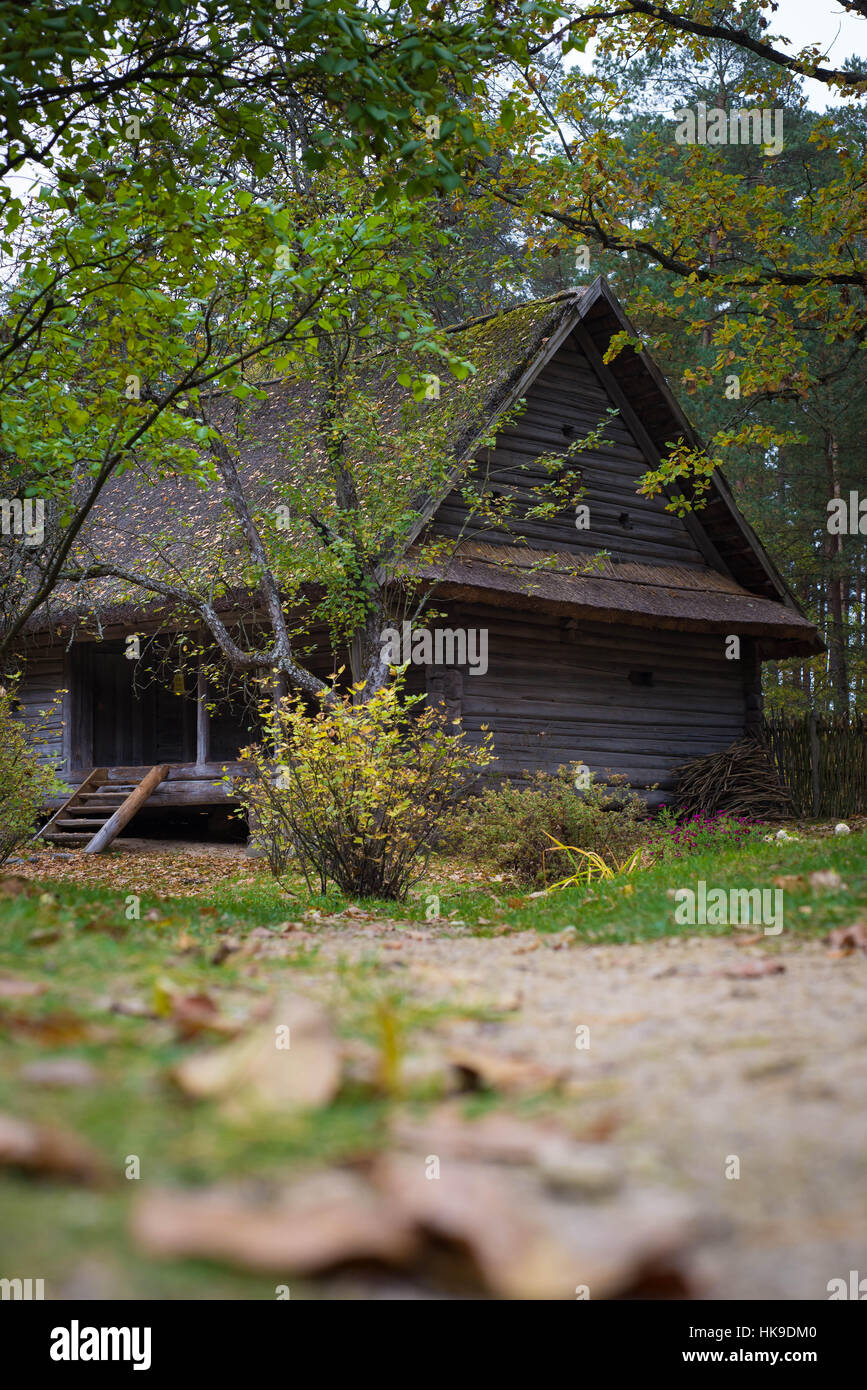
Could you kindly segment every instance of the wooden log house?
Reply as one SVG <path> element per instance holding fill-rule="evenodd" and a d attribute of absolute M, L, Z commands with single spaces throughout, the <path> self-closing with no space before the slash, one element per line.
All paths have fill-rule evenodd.
<path fill-rule="evenodd" d="M 570 763 L 626 774 L 632 785 L 657 798 L 671 792 L 673 767 L 690 757 L 722 749 L 761 721 L 761 661 L 817 653 L 823 646 L 718 472 L 702 509 L 680 517 L 666 507 L 667 493 L 652 498 L 636 493 L 637 480 L 664 457 L 672 441 L 699 443 L 664 378 L 647 353 L 626 348 L 605 364 L 608 342 L 621 330 L 637 336 L 605 280 L 599 279 L 584 291 L 565 292 L 456 329 L 479 368 L 466 391 L 456 456 L 520 399 L 527 403 L 472 465 L 496 486 L 525 491 L 533 480 L 533 461 L 591 430 L 613 408 L 604 447 L 576 455 L 590 524 L 579 530 L 572 510 L 548 520 L 512 520 L 507 530 L 474 532 L 454 476 L 451 487 L 422 506 L 406 562 L 412 567 L 419 540 L 434 534 L 455 542 L 447 563 L 417 567 L 418 581 L 435 586 L 436 602 L 452 628 L 487 630 L 489 658 L 484 676 L 457 666 L 429 666 L 411 676 L 473 731 L 486 724 L 494 731 L 497 776 L 513 776 Z M 226 806 L 223 766 L 232 771 L 249 730 L 229 710 L 209 716 L 206 684 L 194 669 L 184 672 L 178 689 L 159 683 L 137 693 L 125 646 L 128 636 L 170 629 L 174 620 L 148 598 L 105 603 L 98 619 L 63 597 L 27 630 L 21 697 L 24 717 L 34 723 L 62 689 L 39 751 L 56 766 L 73 794 L 89 779 L 77 808 L 81 842 L 156 769 L 147 798 L 149 808 Z M 281 387 L 276 384 L 253 420 L 247 466 L 266 481 L 281 467 L 277 433 Z M 194 538 L 220 527 L 219 499 L 199 497 Z M 101 506 L 105 531 L 129 510 L 121 494 Z M 308 664 L 325 676 L 335 667 L 324 641 Z M 159 516 L 165 497 L 155 487 L 135 507 Z M 585 562 L 602 551 L 606 560 L 589 571 Z M 163 483 L 175 500 L 186 483 Z M 731 657 L 731 637 L 739 639 L 739 657 Z"/>

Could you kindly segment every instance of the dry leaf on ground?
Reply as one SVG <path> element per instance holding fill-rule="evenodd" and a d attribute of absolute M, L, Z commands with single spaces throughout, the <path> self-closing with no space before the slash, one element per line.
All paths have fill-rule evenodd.
<path fill-rule="evenodd" d="M 0 896 L 34 896 L 38 891 L 38 887 L 28 879 L 20 875 L 12 874 L 0 878 Z"/>
<path fill-rule="evenodd" d="M 88 1061 L 79 1058 L 59 1057 L 32 1062 L 22 1067 L 20 1074 L 22 1080 L 29 1084 L 63 1088 L 70 1087 L 87 1087 L 95 1085 L 98 1080 L 98 1074 Z"/>
<path fill-rule="evenodd" d="M 784 963 L 774 960 L 756 960 L 740 963 L 720 972 L 727 977 L 736 979 L 752 978 L 783 973 L 785 969 Z"/>
<path fill-rule="evenodd" d="M 840 874 L 834 870 L 819 870 L 810 873 L 809 878 L 810 886 L 815 889 L 834 891 L 843 888 L 843 882 Z"/>
<path fill-rule="evenodd" d="M 507 1093 L 536 1092 L 558 1086 L 565 1077 L 565 1069 L 555 1070 L 537 1063 L 514 1058 L 491 1050 L 485 1050 L 470 1046 L 448 1048 L 447 1055 L 448 1060 L 472 1087 L 488 1087 Z"/>
<path fill-rule="evenodd" d="M 61 939 L 62 933 L 60 928 L 55 927 L 37 928 L 28 935 L 28 943 L 39 946 L 51 944 Z"/>
<path fill-rule="evenodd" d="M 10 1167 L 41 1176 L 56 1176 L 87 1183 L 100 1181 L 105 1175 L 104 1165 L 98 1154 L 84 1140 L 69 1132 L 52 1127 L 39 1125 L 7 1114 L 0 1114 L 0 1167 Z"/>
<path fill-rule="evenodd" d="M 630 1292 L 655 1273 L 665 1273 L 695 1238 L 695 1217 L 685 1202 L 669 1193 L 636 1193 L 612 1203 L 590 1204 L 556 1200 L 542 1195 L 536 1182 L 521 1170 L 512 1170 L 485 1163 L 447 1162 L 438 1180 L 426 1180 L 423 1160 L 400 1154 L 383 1156 L 374 1166 L 373 1178 L 380 1190 L 410 1213 L 426 1231 L 467 1251 L 487 1290 L 506 1299 L 575 1299 L 577 1286 L 586 1285 L 593 1300 Z"/>
<path fill-rule="evenodd" d="M 11 1035 L 50 1046 L 60 1046 L 74 1044 L 95 1036 L 93 1026 L 86 1020 L 67 1009 L 59 1009 L 46 1014 L 29 1016 L 21 1014 L 0 1013 L 0 1026 Z"/>
<path fill-rule="evenodd" d="M 0 981 L 0 998 L 7 998 L 31 996 L 40 994 L 45 992 L 47 986 L 43 983 L 12 977 L 2 977 Z"/>
<path fill-rule="evenodd" d="M 841 958 L 851 955 L 858 949 L 867 950 L 867 931 L 863 922 L 859 921 L 845 928 L 836 928 L 831 931 L 825 940 L 830 949 L 830 954 L 836 958 Z"/>
<path fill-rule="evenodd" d="M 175 1079 L 189 1096 L 221 1100 L 228 1118 L 243 1121 L 264 1113 L 290 1112 L 325 1105 L 335 1096 L 340 1084 L 340 1048 L 325 1011 L 308 998 L 292 994 L 278 1000 L 268 1021 L 251 1029 L 246 1035 L 220 1048 L 193 1056 L 174 1068 Z"/>
<path fill-rule="evenodd" d="M 440 1106 L 422 1121 L 416 1121 L 406 1115 L 397 1115 L 390 1130 L 397 1145 L 422 1155 L 435 1154 L 441 1159 L 482 1160 L 489 1162 L 533 1166 L 548 1186 L 593 1196 L 614 1190 L 622 1183 L 622 1172 L 616 1157 L 602 1145 L 577 1140 L 556 1123 L 524 1120 L 504 1113 L 491 1113 L 472 1120 L 466 1119 L 456 1105 L 450 1102 Z"/>
<path fill-rule="evenodd" d="M 370 1187 L 360 1176 L 340 1170 L 330 1170 L 302 1178 L 263 1199 L 238 1188 L 220 1187 L 197 1191 L 158 1191 L 144 1194 L 133 1207 L 132 1233 L 141 1248 L 157 1258 L 188 1256 L 222 1259 L 239 1267 L 257 1271 L 314 1273 L 350 1260 L 373 1259 L 400 1265 L 414 1255 L 420 1242 L 411 1220 L 395 1204 Z"/>

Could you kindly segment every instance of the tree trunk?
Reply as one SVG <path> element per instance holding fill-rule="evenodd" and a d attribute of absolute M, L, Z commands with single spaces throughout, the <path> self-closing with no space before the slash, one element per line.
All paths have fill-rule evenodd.
<path fill-rule="evenodd" d="M 842 569 L 842 557 L 843 545 L 842 534 L 832 534 L 826 530 L 825 552 L 830 566 L 826 583 L 829 617 L 829 671 L 834 698 L 835 711 L 842 713 L 848 711 L 849 705 L 845 618 L 845 584 Z M 828 499 L 840 497 L 838 442 L 832 427 L 825 430 L 825 457 Z"/>
<path fill-rule="evenodd" d="M 386 625 L 384 617 L 379 605 L 375 605 L 369 613 L 363 626 L 355 632 L 349 646 L 350 663 L 353 685 L 364 683 L 363 689 L 355 698 L 364 703 L 389 683 L 389 666 L 382 656 L 382 650 L 384 645 L 383 630 Z"/>

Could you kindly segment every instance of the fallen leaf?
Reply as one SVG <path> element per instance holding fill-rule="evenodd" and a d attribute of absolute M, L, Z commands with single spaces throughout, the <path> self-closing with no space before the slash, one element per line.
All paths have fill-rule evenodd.
<path fill-rule="evenodd" d="M 241 1189 L 231 1187 L 184 1191 L 157 1191 L 142 1196 L 134 1205 L 131 1225 L 134 1239 L 150 1256 L 221 1259 L 240 1268 L 262 1272 L 315 1273 L 351 1260 L 372 1259 L 400 1265 L 416 1254 L 420 1241 L 411 1218 L 357 1175 L 341 1170 L 330 1170 L 302 1178 L 263 1199 Z"/>
<path fill-rule="evenodd" d="M 448 1060 L 459 1072 L 464 1080 L 473 1088 L 488 1087 L 508 1093 L 536 1092 L 554 1087 L 562 1081 L 566 1070 L 553 1070 L 534 1062 L 529 1062 L 496 1052 L 468 1046 L 450 1048 L 447 1053 Z"/>
<path fill-rule="evenodd" d="M 772 960 L 756 960 L 740 963 L 720 972 L 727 977 L 736 979 L 745 978 L 751 978 L 781 973 L 785 972 L 785 967 L 781 962 Z"/>
<path fill-rule="evenodd" d="M 0 1117 L 0 1165 L 42 1176 L 57 1176 L 83 1182 L 96 1182 L 105 1176 L 104 1166 L 98 1154 L 83 1139 L 67 1131 L 40 1125 L 3 1113 Z"/>
<path fill-rule="evenodd" d="M 177 1026 L 179 1040 L 187 1040 L 204 1032 L 212 1032 L 230 1036 L 236 1036 L 242 1025 L 221 1015 L 217 1005 L 210 995 L 204 992 L 192 993 L 179 992 L 172 997 L 171 1019 Z"/>
<path fill-rule="evenodd" d="M 504 1012 L 513 1012 L 521 1009 L 523 1000 L 520 990 L 504 994 L 493 999 L 491 1007 L 493 1011 L 497 1013 Z"/>
<path fill-rule="evenodd" d="M 560 949 L 578 944 L 579 940 L 577 929 L 573 924 L 564 928 L 557 933 L 546 936 L 545 940 L 545 944 L 552 949 Z"/>
<path fill-rule="evenodd" d="M 112 1011 L 124 1016 L 144 1018 L 154 1018 L 158 1016 L 144 1000 L 132 996 L 111 1001 L 108 1006 Z"/>
<path fill-rule="evenodd" d="M 21 1070 L 20 1075 L 22 1080 L 30 1084 L 54 1087 L 88 1087 L 97 1084 L 98 1076 L 92 1065 L 83 1059 L 60 1057 L 36 1061 L 26 1065 Z"/>
<path fill-rule="evenodd" d="M 227 1117 L 241 1122 L 264 1113 L 286 1113 L 327 1104 L 337 1092 L 340 1081 L 340 1048 L 323 1008 L 300 995 L 285 995 L 276 1003 L 269 1021 L 253 1028 L 244 1036 L 223 1047 L 191 1057 L 176 1066 L 173 1075 L 187 1095 L 221 1100 Z"/>
<path fill-rule="evenodd" d="M 210 958 L 210 964 L 215 965 L 222 964 L 230 955 L 240 950 L 242 946 L 240 938 L 229 936 L 224 936 L 220 940 L 215 950 Z"/>
<path fill-rule="evenodd" d="M 760 943 L 765 938 L 761 932 L 745 936 L 733 938 L 734 944 L 739 947 L 744 947 Z"/>
<path fill-rule="evenodd" d="M 863 922 L 859 921 L 848 927 L 832 929 L 825 941 L 830 950 L 830 954 L 835 958 L 841 958 L 852 955 L 856 949 L 867 950 L 867 931 Z"/>
<path fill-rule="evenodd" d="M 46 984 L 13 977 L 2 977 L 0 981 L 0 998 L 7 998 L 31 996 L 44 993 L 47 988 Z"/>
<path fill-rule="evenodd" d="M 91 1035 L 92 1029 L 88 1022 L 69 1010 L 61 1009 L 40 1015 L 0 1014 L 0 1025 L 14 1036 L 30 1039 L 39 1043 L 54 1046 L 62 1046 L 80 1042 Z"/>
<path fill-rule="evenodd" d="M 809 883 L 812 888 L 830 891 L 836 891 L 843 887 L 843 882 L 839 873 L 834 870 L 820 870 L 812 872 L 809 876 Z"/>
<path fill-rule="evenodd" d="M 437 1181 L 424 1180 L 424 1157 L 390 1153 L 373 1164 L 372 1178 L 382 1192 L 414 1218 L 425 1231 L 467 1253 L 483 1285 L 496 1296 L 514 1300 L 575 1298 L 576 1286 L 587 1285 L 594 1300 L 631 1292 L 654 1275 L 666 1276 L 695 1236 L 695 1219 L 691 1208 L 675 1194 L 650 1192 L 630 1194 L 611 1203 L 568 1202 L 544 1195 L 531 1174 L 490 1164 L 450 1161 Z"/>
<path fill-rule="evenodd" d="M 773 878 L 773 882 L 774 886 L 785 891 L 794 892 L 803 890 L 808 885 L 805 876 L 801 874 L 794 875 L 779 875 Z"/>
<path fill-rule="evenodd" d="M 744 1068 L 743 1075 L 745 1080 L 761 1080 L 787 1074 L 801 1067 L 803 1063 L 802 1058 L 782 1056 L 775 1058 L 765 1058 L 759 1062 Z"/>
<path fill-rule="evenodd" d="M 82 924 L 82 930 L 86 931 L 101 932 L 111 936 L 117 940 L 123 937 L 128 933 L 129 924 L 108 911 L 103 911 L 89 916 Z"/>
<path fill-rule="evenodd" d="M 560 1126 L 550 1122 L 531 1121 L 501 1113 L 491 1113 L 469 1121 L 452 1102 L 447 1102 L 421 1121 L 405 1115 L 396 1117 L 391 1126 L 391 1134 L 397 1145 L 422 1154 L 436 1154 L 439 1158 L 481 1160 L 534 1167 L 548 1186 L 594 1196 L 615 1190 L 623 1181 L 620 1166 L 609 1150 L 598 1144 L 577 1140 Z"/>
<path fill-rule="evenodd" d="M 37 890 L 34 884 L 28 879 L 20 875 L 11 874 L 0 878 L 0 896 L 33 896 Z"/>

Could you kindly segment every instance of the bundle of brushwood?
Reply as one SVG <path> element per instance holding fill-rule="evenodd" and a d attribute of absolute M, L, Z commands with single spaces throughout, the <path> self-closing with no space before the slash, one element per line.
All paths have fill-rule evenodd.
<path fill-rule="evenodd" d="M 781 818 L 791 814 L 791 794 L 782 783 L 774 763 L 762 743 L 755 738 L 745 738 L 720 752 L 695 758 L 675 769 L 677 806 L 683 811 L 693 814 L 700 812 L 748 817 L 758 819 Z"/>

